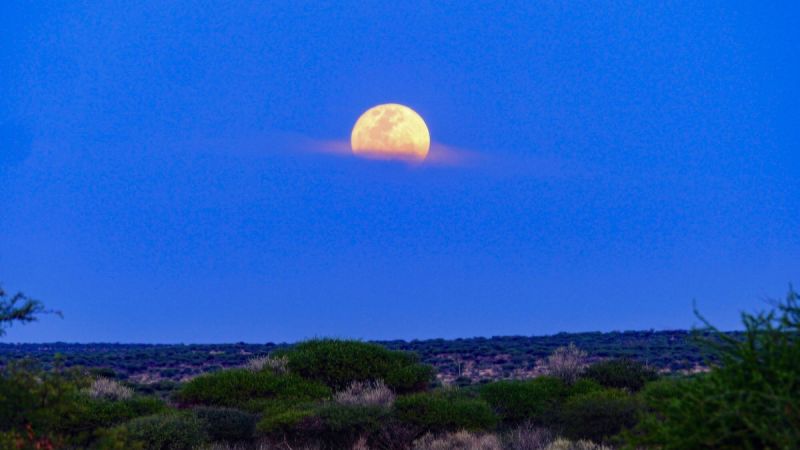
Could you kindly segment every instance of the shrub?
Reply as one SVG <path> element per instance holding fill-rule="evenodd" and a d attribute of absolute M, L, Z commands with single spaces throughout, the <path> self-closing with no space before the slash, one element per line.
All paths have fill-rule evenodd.
<path fill-rule="evenodd" d="M 427 389 L 430 383 L 435 377 L 436 370 L 431 366 L 423 364 L 412 364 L 390 370 L 386 375 L 386 382 L 397 394 L 404 394 L 423 391 Z"/>
<path fill-rule="evenodd" d="M 571 397 L 564 403 L 561 414 L 564 436 L 574 439 L 587 439 L 599 441 L 618 434 L 625 428 L 635 426 L 639 407 L 639 403 L 636 398 L 620 390 L 607 389 L 602 391 L 595 391 Z"/>
<path fill-rule="evenodd" d="M 0 371 L 0 432 L 13 431 L 22 433 L 28 424 L 38 433 L 48 433 L 55 429 L 62 421 L 74 420 L 81 412 L 80 404 L 85 397 L 80 391 L 86 384 L 79 372 L 43 371 L 29 361 L 18 363 L 10 363 Z"/>
<path fill-rule="evenodd" d="M 570 384 L 577 380 L 586 365 L 586 352 L 578 348 L 574 343 L 570 343 L 569 346 L 556 348 L 548 358 L 546 369 L 548 375 L 562 379 L 565 383 Z"/>
<path fill-rule="evenodd" d="M 122 385 L 117 381 L 107 378 L 102 377 L 93 381 L 90 387 L 86 391 L 89 396 L 93 398 L 102 398 L 110 400 L 122 400 L 131 398 L 133 394 L 133 390 L 130 388 Z"/>
<path fill-rule="evenodd" d="M 206 423 L 206 431 L 209 437 L 213 441 L 241 442 L 251 440 L 254 436 L 256 420 L 256 416 L 239 410 L 230 408 L 201 407 L 194 410 L 195 415 Z"/>
<path fill-rule="evenodd" d="M 124 425 L 124 435 L 128 442 L 139 443 L 149 450 L 191 450 L 206 442 L 208 437 L 205 430 L 205 423 L 197 417 L 187 414 L 158 414 L 135 419 Z"/>
<path fill-rule="evenodd" d="M 336 390 L 344 389 L 353 381 L 372 381 L 383 379 L 391 389 L 398 393 L 424 389 L 430 380 L 433 370 L 419 365 L 415 356 L 408 353 L 388 350 L 380 345 L 356 341 L 323 339 L 303 342 L 291 348 L 277 353 L 288 358 L 288 366 L 291 372 L 312 380 L 319 381 Z"/>
<path fill-rule="evenodd" d="M 311 438 L 329 448 L 335 449 L 350 448 L 361 438 L 368 439 L 380 429 L 384 420 L 389 416 L 390 412 L 385 408 L 374 406 L 354 406 L 331 403 L 317 408 L 314 414 L 303 419 L 298 425 L 299 434 L 307 438 Z"/>
<path fill-rule="evenodd" d="M 152 397 L 143 397 L 137 396 L 124 400 L 111 400 L 99 398 L 83 397 L 79 403 L 75 414 L 62 418 L 56 428 L 62 434 L 71 436 L 73 443 L 80 444 L 86 444 L 94 439 L 96 433 L 99 429 L 110 427 L 121 424 L 135 418 L 159 413 L 166 410 L 166 405 L 159 399 Z"/>
<path fill-rule="evenodd" d="M 651 383 L 641 392 L 649 410 L 630 437 L 631 445 L 670 449 L 695 448 L 800 448 L 800 367 L 800 296 L 791 289 L 785 300 L 776 305 L 776 309 L 766 313 L 742 314 L 745 330 L 742 336 L 735 338 L 720 332 L 701 317 L 712 340 L 706 340 L 708 348 L 721 364 L 706 374 L 685 380 L 668 380 Z"/>
<path fill-rule="evenodd" d="M 497 418 L 487 403 L 480 399 L 467 397 L 458 393 L 436 392 L 432 393 L 421 393 L 398 397 L 395 402 L 395 414 L 400 421 L 413 426 L 420 430 L 435 432 L 457 431 L 463 429 L 470 431 L 477 431 L 491 429 L 497 424 Z"/>
<path fill-rule="evenodd" d="M 373 382 L 354 382 L 343 391 L 338 392 L 333 396 L 336 403 L 344 405 L 373 406 L 379 406 L 390 407 L 393 403 L 395 399 L 395 395 L 385 384 L 381 379 Z"/>
<path fill-rule="evenodd" d="M 641 390 L 647 382 L 652 381 L 658 378 L 656 371 L 635 360 L 627 359 L 613 359 L 594 364 L 588 367 L 582 375 L 586 378 L 595 381 L 603 386 L 613 388 L 626 389 L 635 392 Z"/>
<path fill-rule="evenodd" d="M 502 446 L 500 440 L 494 434 L 476 434 L 463 430 L 457 432 L 440 435 L 426 434 L 414 442 L 412 448 L 414 450 L 502 450 Z"/>
<path fill-rule="evenodd" d="M 551 377 L 540 377 L 529 380 L 521 381 L 502 381 L 486 384 L 480 387 L 480 396 L 492 407 L 505 424 L 515 424 L 527 421 L 537 425 L 550 425 L 557 405 L 566 396 L 566 387 L 560 379 Z"/>
<path fill-rule="evenodd" d="M 279 409 L 285 406 L 324 398 L 330 396 L 330 390 L 319 383 L 303 379 L 293 374 L 277 375 L 268 371 L 255 372 L 244 369 L 230 369 L 200 376 L 184 384 L 174 397 L 182 404 L 232 407 L 252 412 L 261 412 L 267 408 Z"/>

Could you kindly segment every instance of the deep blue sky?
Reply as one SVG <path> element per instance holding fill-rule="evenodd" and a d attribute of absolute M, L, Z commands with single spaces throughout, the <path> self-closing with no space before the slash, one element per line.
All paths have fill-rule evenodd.
<path fill-rule="evenodd" d="M 736 328 L 740 310 L 760 309 L 800 279 L 800 9 L 794 2 L 512 2 L 111 2 L 3 2 L 0 8 L 0 280 L 8 291 L 22 290 L 66 314 L 12 330 L 4 340 L 165 342 L 290 341 L 312 336 L 411 338 L 553 333 L 560 331 L 684 328 L 694 325 L 692 301 L 721 328 Z M 434 141 L 471 156 L 461 164 L 413 167 L 315 151 L 329 141 L 344 142 L 360 112 L 385 101 L 407 104 L 425 117 Z"/>

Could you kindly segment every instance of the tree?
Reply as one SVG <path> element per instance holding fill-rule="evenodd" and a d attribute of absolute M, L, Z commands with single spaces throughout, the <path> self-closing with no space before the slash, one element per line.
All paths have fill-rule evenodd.
<path fill-rule="evenodd" d="M 25 323 L 36 321 L 38 315 L 43 314 L 52 313 L 61 316 L 60 312 L 45 309 L 44 305 L 39 301 L 31 298 L 20 292 L 13 295 L 8 295 L 0 286 L 0 336 L 5 335 L 5 330 L 16 322 Z"/>
<path fill-rule="evenodd" d="M 698 314 L 705 325 L 703 333 L 717 364 L 707 373 L 689 379 L 665 380 L 650 384 L 643 390 L 643 397 L 650 410 L 641 420 L 631 437 L 631 448 L 689 449 L 700 448 L 783 449 L 800 448 L 800 323 L 800 296 L 791 289 L 785 301 L 777 304 L 775 310 L 754 314 L 741 314 L 745 330 L 742 335 L 733 337 L 719 331 Z"/>

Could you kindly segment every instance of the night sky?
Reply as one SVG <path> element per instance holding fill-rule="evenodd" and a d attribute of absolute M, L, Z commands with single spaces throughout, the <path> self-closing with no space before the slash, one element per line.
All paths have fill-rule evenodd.
<path fill-rule="evenodd" d="M 323 2 L 7 1 L 0 4 L 0 281 L 7 291 L 23 291 L 65 314 L 10 329 L 5 341 L 235 342 L 292 341 L 316 335 L 376 339 L 549 334 L 564 331 L 690 328 L 695 323 L 691 303 L 722 329 L 737 328 L 740 311 L 762 309 L 800 280 L 800 9 L 797 2 L 525 2 Z M 387 101 L 407 105 L 424 117 L 434 142 L 430 160 L 420 164 L 359 159 L 347 152 L 352 125 L 364 110 Z"/>

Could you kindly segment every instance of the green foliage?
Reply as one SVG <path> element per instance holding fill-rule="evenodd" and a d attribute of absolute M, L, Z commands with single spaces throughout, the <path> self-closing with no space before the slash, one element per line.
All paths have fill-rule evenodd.
<path fill-rule="evenodd" d="M 563 405 L 560 416 L 563 428 L 564 435 L 572 439 L 587 439 L 598 442 L 620 433 L 625 428 L 629 428 L 636 424 L 640 404 L 637 398 L 624 391 L 615 389 L 598 390 L 568 398 Z"/>
<path fill-rule="evenodd" d="M 60 315 L 60 312 L 46 310 L 41 302 L 31 298 L 22 293 L 17 293 L 13 295 L 8 295 L 0 286 L 0 336 L 5 335 L 5 329 L 16 322 L 23 323 L 29 323 L 37 320 L 37 315 L 48 313 L 54 313 Z"/>
<path fill-rule="evenodd" d="M 34 443 L 43 440 L 81 448 L 90 446 L 103 432 L 103 428 L 117 425 L 137 417 L 163 411 L 167 408 L 162 400 L 154 398 L 135 396 L 129 399 L 116 401 L 92 398 L 85 392 L 91 380 L 80 370 L 60 370 L 44 371 L 31 364 L 14 363 L 4 368 L 0 374 L 0 432 L 5 432 L 7 436 L 16 435 Z"/>
<path fill-rule="evenodd" d="M 567 386 L 560 379 L 553 377 L 539 377 L 530 380 L 520 381 L 503 381 L 486 384 L 480 387 L 480 395 L 497 413 L 505 424 L 515 424 L 527 421 L 539 425 L 551 425 L 554 413 L 559 402 L 566 396 Z"/>
<path fill-rule="evenodd" d="M 397 398 L 394 405 L 396 418 L 401 421 L 415 427 L 419 430 L 432 432 L 455 431 L 463 429 L 473 431 L 485 430 L 494 428 L 497 423 L 497 417 L 489 405 L 484 400 L 477 398 L 472 398 L 457 392 L 434 392 L 430 393 L 420 393 L 403 396 Z"/>
<path fill-rule="evenodd" d="M 80 403 L 84 397 L 79 390 L 87 385 L 87 381 L 76 371 L 42 371 L 30 363 L 15 363 L 4 368 L 0 374 L 0 431 L 19 431 L 29 425 L 38 432 L 46 432 L 56 429 L 61 422 L 75 420 L 81 412 Z"/>
<path fill-rule="evenodd" d="M 417 392 L 426 390 L 430 382 L 435 376 L 435 369 L 431 366 L 423 364 L 411 364 L 390 370 L 386 375 L 384 381 L 396 394 L 403 394 Z"/>
<path fill-rule="evenodd" d="M 282 411 L 276 411 L 269 414 L 265 414 L 257 424 L 257 431 L 262 434 L 269 435 L 291 436 L 295 434 L 299 423 L 304 419 L 313 415 L 314 411 L 310 406 L 304 405 L 296 407 L 290 407 Z"/>
<path fill-rule="evenodd" d="M 388 409 L 376 406 L 341 405 L 333 403 L 320 406 L 313 415 L 306 418 L 300 423 L 300 432 L 307 437 L 312 438 L 326 447 L 334 449 L 349 448 L 362 436 L 368 437 L 380 430 L 384 421 L 389 417 L 390 413 Z"/>
<path fill-rule="evenodd" d="M 322 339 L 305 341 L 287 350 L 276 353 L 288 357 L 288 366 L 291 372 L 323 383 L 335 390 L 344 389 L 354 381 L 374 381 L 380 379 L 384 380 L 390 388 L 397 392 L 407 392 L 424 389 L 432 377 L 432 371 L 419 365 L 415 356 L 409 353 L 389 350 L 380 345 L 348 340 Z"/>
<path fill-rule="evenodd" d="M 195 378 L 183 385 L 174 397 L 182 404 L 231 407 L 253 412 L 261 412 L 265 409 L 274 408 L 330 397 L 330 390 L 322 384 L 304 379 L 296 375 L 280 375 L 267 371 L 252 371 L 244 369 L 233 369 L 211 373 Z"/>
<path fill-rule="evenodd" d="M 572 384 L 568 389 L 567 395 L 571 397 L 573 396 L 585 394 L 592 392 L 600 391 L 604 390 L 604 387 L 596 381 L 588 379 L 580 379 Z"/>
<path fill-rule="evenodd" d="M 75 409 L 72 415 L 62 418 L 54 428 L 58 433 L 70 437 L 70 441 L 75 444 L 86 444 L 95 439 L 99 429 L 110 427 L 121 424 L 135 418 L 164 412 L 167 408 L 162 400 L 151 397 L 134 397 L 124 400 L 95 399 L 84 395 L 74 405 Z"/>
<path fill-rule="evenodd" d="M 800 297 L 791 289 L 786 300 L 768 313 L 742 314 L 745 330 L 741 339 L 735 339 L 718 331 L 705 320 L 706 330 L 714 338 L 706 341 L 721 363 L 707 374 L 684 380 L 660 382 L 646 388 L 641 394 L 650 409 L 630 437 L 633 445 L 670 449 L 693 448 L 734 448 L 751 449 L 772 448 L 777 449 L 800 448 L 800 344 Z"/>
<path fill-rule="evenodd" d="M 251 440 L 254 436 L 256 420 L 256 416 L 236 409 L 228 408 L 206 407 L 201 407 L 194 410 L 195 415 L 206 423 L 206 430 L 211 441 L 241 442 Z"/>
<path fill-rule="evenodd" d="M 656 371 L 635 360 L 622 358 L 624 359 L 613 359 L 593 364 L 584 371 L 583 377 L 593 380 L 605 387 L 625 389 L 635 392 L 643 388 L 645 384 L 658 378 Z"/>
<path fill-rule="evenodd" d="M 135 419 L 122 426 L 122 437 L 116 439 L 131 443 L 137 443 L 149 450 L 191 450 L 208 441 L 208 437 L 205 430 L 206 424 L 200 419 L 190 414 L 174 414 L 158 414 Z"/>

